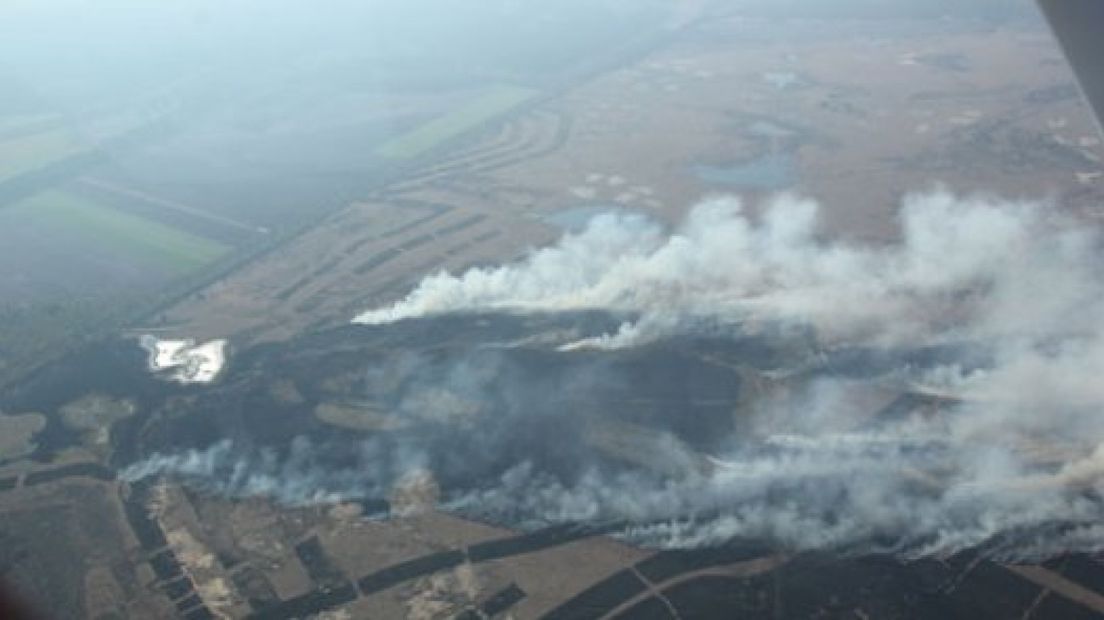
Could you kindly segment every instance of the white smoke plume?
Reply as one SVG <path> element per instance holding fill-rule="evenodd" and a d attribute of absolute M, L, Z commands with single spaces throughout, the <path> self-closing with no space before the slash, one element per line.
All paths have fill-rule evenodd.
<path fill-rule="evenodd" d="M 879 537 L 910 540 L 914 552 L 945 552 L 990 541 L 1001 534 L 1061 523 L 1080 524 L 1016 549 L 1016 553 L 1040 555 L 1077 544 L 1099 549 L 1104 540 L 1094 536 L 1104 484 L 1104 337 L 1104 287 L 1099 272 L 1098 233 L 1054 215 L 1045 205 L 957 197 L 941 191 L 907 197 L 900 212 L 900 242 L 883 246 L 824 241 L 817 232 L 817 203 L 788 196 L 776 198 L 758 222 L 746 216 L 736 198 L 714 199 L 695 208 L 684 223 L 670 234 L 645 218 L 613 215 L 594 220 L 586 230 L 536 252 L 518 264 L 430 276 L 394 306 L 363 313 L 356 321 L 374 324 L 437 313 L 492 310 L 519 312 L 600 308 L 638 316 L 615 333 L 589 338 L 573 346 L 621 347 L 692 330 L 703 322 L 745 331 L 761 324 L 811 326 L 825 345 L 915 345 L 965 340 L 991 347 L 997 359 L 991 368 L 967 371 L 952 365 L 914 379 L 926 390 L 963 401 L 937 420 L 885 430 L 877 439 L 849 431 L 856 415 L 820 398 L 807 400 L 781 436 L 767 435 L 766 442 L 789 441 L 790 450 L 770 455 L 735 455 L 702 480 L 643 493 L 632 485 L 584 485 L 552 494 L 548 504 L 529 511 L 544 515 L 566 510 L 572 518 L 625 515 L 642 521 L 661 512 L 646 504 L 679 505 L 686 515 L 713 505 L 722 516 L 710 522 L 637 528 L 636 535 L 673 544 L 708 544 L 739 535 L 768 535 L 805 548 Z M 788 486 L 797 494 L 772 506 L 763 501 L 763 493 Z M 521 490 L 512 502 L 540 502 L 549 495 Z M 762 418 L 773 431 L 782 412 L 776 407 Z M 808 501 L 828 488 L 846 499 Z M 510 492 L 512 478 L 505 478 L 497 493 Z M 907 448 L 919 441 L 932 442 L 927 449 Z"/>
<path fill-rule="evenodd" d="M 320 449 L 304 437 L 293 440 L 287 455 L 281 456 L 270 450 L 246 450 L 229 440 L 220 441 L 202 450 L 194 449 L 175 454 L 157 454 L 124 468 L 120 473 L 120 479 L 132 482 L 159 475 L 171 474 L 196 483 L 205 490 L 229 497 L 265 496 L 290 506 L 297 506 L 381 498 L 387 492 L 395 471 L 404 472 L 416 470 L 419 462 L 416 456 L 382 451 L 380 446 L 371 442 L 361 443 L 357 467 L 336 468 L 319 460 Z M 388 469 L 378 469 L 381 464 L 390 464 Z"/>
<path fill-rule="evenodd" d="M 582 233 L 566 235 L 557 245 L 536 251 L 518 264 L 473 269 L 458 275 L 439 273 L 426 278 L 405 298 L 392 306 L 364 312 L 354 322 L 376 324 L 442 313 L 483 311 L 540 312 L 598 309 L 639 315 L 639 321 L 591 342 L 608 346 L 626 345 L 680 331 L 697 322 L 722 322 L 746 328 L 759 323 L 813 325 L 828 341 L 896 343 L 961 336 L 1019 336 L 1095 327 L 1087 315 L 1099 308 L 1101 296 L 1089 257 L 1096 238 L 1077 228 L 1047 221 L 1041 208 L 1028 204 L 1002 203 L 981 198 L 959 199 L 943 191 L 906 198 L 901 213 L 901 243 L 883 246 L 824 241 L 817 234 L 818 204 L 791 196 L 777 197 L 758 222 L 746 216 L 737 198 L 718 198 L 697 206 L 682 225 L 670 233 L 642 216 L 612 214 L 595 218 Z"/>
<path fill-rule="evenodd" d="M 383 325 L 408 319 L 464 312 L 548 313 L 597 309 L 632 317 L 621 329 L 566 346 L 618 349 L 708 331 L 735 336 L 781 327 L 812 328 L 822 349 L 805 363 L 850 347 L 889 351 L 961 342 L 964 352 L 985 351 L 985 365 L 963 358 L 918 368 L 887 355 L 885 366 L 856 379 L 783 368 L 797 378 L 775 397 L 762 397 L 728 448 L 693 457 L 678 440 L 648 443 L 646 461 L 671 464 L 677 474 L 594 466 L 570 480 L 550 473 L 535 459 L 521 458 L 493 480 L 442 495 L 448 509 L 519 524 L 572 521 L 623 523 L 620 534 L 634 541 L 663 546 L 704 546 L 736 538 L 763 537 L 791 548 L 878 548 L 916 557 L 982 546 L 1006 557 L 1038 558 L 1065 551 L 1104 550 L 1104 433 L 1104 279 L 1099 274 L 1100 244 L 1096 232 L 1055 215 L 1045 206 L 935 193 L 908 197 L 900 213 L 900 241 L 878 245 L 829 241 L 818 236 L 816 203 L 791 197 L 776 198 L 759 219 L 747 217 L 736 199 L 715 199 L 700 206 L 673 232 L 639 216 L 610 215 L 515 264 L 426 277 L 403 301 L 358 316 L 359 323 Z M 288 480 L 307 480 L 327 494 L 363 497 L 379 492 L 379 477 L 364 472 L 402 469 L 388 453 L 356 470 L 316 472 L 302 465 L 278 478 L 235 473 L 228 478 L 230 491 L 281 488 L 279 495 L 310 501 L 311 495 Z M 884 384 L 922 395 L 933 403 L 899 418 L 873 421 L 850 394 Z M 531 410 L 548 395 L 526 395 L 524 386 L 494 384 L 502 368 L 479 379 L 476 391 L 508 391 L 516 412 L 494 424 L 523 427 Z M 133 478 L 155 473 L 193 473 L 208 453 L 149 460 L 129 470 Z M 454 444 L 484 455 L 494 447 L 458 439 Z"/>

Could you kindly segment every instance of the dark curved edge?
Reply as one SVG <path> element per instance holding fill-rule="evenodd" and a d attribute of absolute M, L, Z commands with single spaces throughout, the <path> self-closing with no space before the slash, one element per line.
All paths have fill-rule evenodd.
<path fill-rule="evenodd" d="M 1069 62 L 1085 96 L 1089 102 L 1100 130 L 1102 126 L 1101 121 L 1104 117 L 1104 3 L 1099 0 L 1037 0 L 1039 6 L 1047 20 Z"/>

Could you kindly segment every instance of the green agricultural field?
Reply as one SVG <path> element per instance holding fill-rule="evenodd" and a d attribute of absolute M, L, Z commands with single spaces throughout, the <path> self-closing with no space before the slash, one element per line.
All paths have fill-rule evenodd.
<path fill-rule="evenodd" d="M 43 132 L 58 125 L 61 121 L 61 117 L 57 114 L 42 113 L 30 114 L 10 115 L 0 116 L 0 142 L 11 136 L 25 135 L 36 132 Z"/>
<path fill-rule="evenodd" d="M 55 129 L 39 133 L 34 133 L 0 141 L 0 183 L 23 173 L 29 172 L 88 150 L 68 129 Z"/>
<path fill-rule="evenodd" d="M 424 154 L 437 146 L 513 109 L 536 96 L 537 91 L 525 88 L 512 86 L 497 86 L 465 105 L 433 120 L 411 131 L 385 143 L 375 150 L 377 156 L 393 160 L 409 160 Z"/>
<path fill-rule="evenodd" d="M 145 261 L 177 273 L 190 271 L 223 257 L 231 249 L 224 244 L 179 230 L 151 220 L 118 211 L 80 196 L 56 190 L 49 190 L 23 200 L 12 207 L 19 217 L 32 218 L 96 245 L 107 247 L 137 261 Z"/>

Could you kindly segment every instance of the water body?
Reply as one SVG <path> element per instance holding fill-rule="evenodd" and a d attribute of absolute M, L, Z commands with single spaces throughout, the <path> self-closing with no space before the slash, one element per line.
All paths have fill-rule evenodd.
<path fill-rule="evenodd" d="M 744 163 L 730 165 L 694 164 L 691 169 L 695 177 L 709 184 L 744 190 L 773 191 L 783 190 L 793 186 L 796 181 L 796 168 L 793 155 L 789 153 L 772 153 Z"/>

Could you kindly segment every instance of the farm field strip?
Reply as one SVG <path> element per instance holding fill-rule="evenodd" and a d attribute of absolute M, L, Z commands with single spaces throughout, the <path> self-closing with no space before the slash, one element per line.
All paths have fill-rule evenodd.
<path fill-rule="evenodd" d="M 29 172 L 74 155 L 91 150 L 74 137 L 68 129 L 56 129 L 0 141 L 0 183 L 23 173 Z"/>
<path fill-rule="evenodd" d="M 145 192 L 128 188 L 106 181 L 94 178 L 86 177 L 79 180 L 79 182 L 88 186 L 125 197 L 142 201 L 152 205 L 179 212 L 194 217 L 250 233 L 257 233 L 263 231 L 261 227 L 223 216 L 167 199 L 151 195 Z"/>
<path fill-rule="evenodd" d="M 27 114 L 9 115 L 0 117 L 0 141 L 4 141 L 29 134 L 45 132 L 61 123 L 60 115 L 49 113 L 37 113 L 35 114 Z"/>
<path fill-rule="evenodd" d="M 375 154 L 389 160 L 409 160 L 424 154 L 437 146 L 505 113 L 530 100 L 538 94 L 534 89 L 506 85 L 495 87 L 464 106 L 430 121 L 411 131 L 385 143 L 376 149 Z"/>
<path fill-rule="evenodd" d="M 189 271 L 218 259 L 230 250 L 229 246 L 166 226 L 157 222 L 118 211 L 75 195 L 56 190 L 49 190 L 25 199 L 13 207 L 21 211 L 24 217 L 36 219 L 56 227 L 79 233 L 80 237 L 141 259 L 149 260 L 178 272 Z"/>

